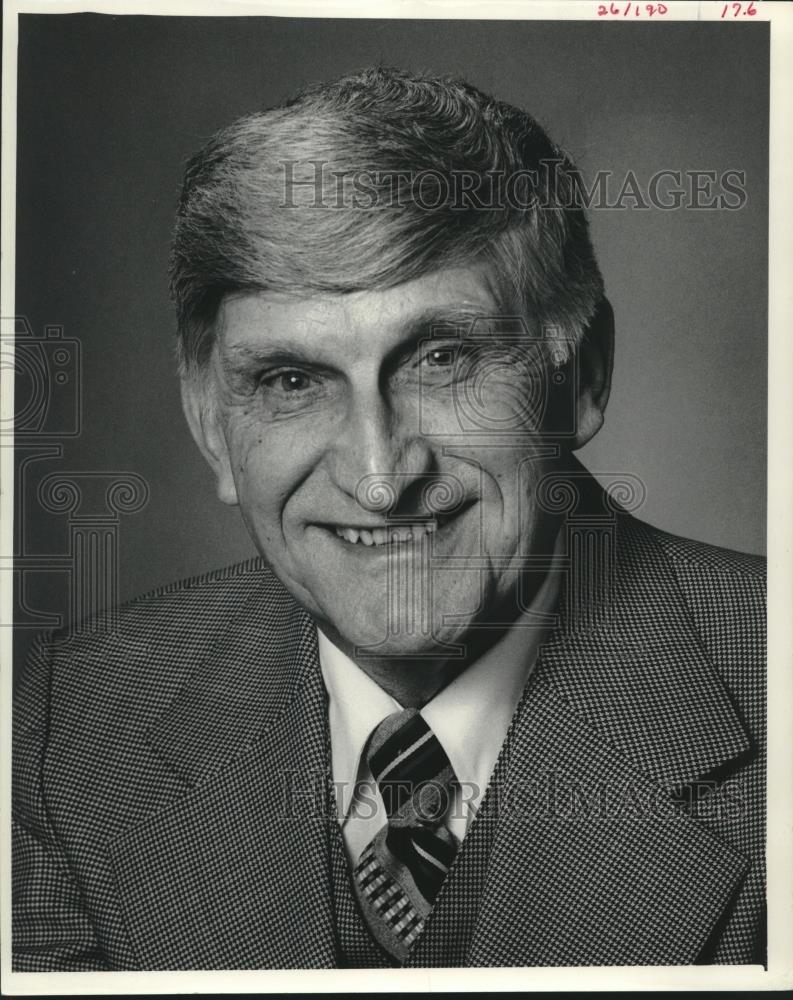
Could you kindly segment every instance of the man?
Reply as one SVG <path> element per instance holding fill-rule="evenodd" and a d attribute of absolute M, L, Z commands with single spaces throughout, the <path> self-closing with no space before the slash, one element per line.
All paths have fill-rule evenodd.
<path fill-rule="evenodd" d="M 763 692 L 763 568 L 760 560 L 667 535 L 631 517 L 642 488 L 628 473 L 601 488 L 572 455 L 600 429 L 610 388 L 612 323 L 570 163 L 529 116 L 464 84 L 376 69 L 340 80 L 229 126 L 188 163 L 171 259 L 184 407 L 190 430 L 214 472 L 220 501 L 238 506 L 262 558 L 163 589 L 124 607 L 113 635 L 81 629 L 38 645 L 26 666 L 15 711 L 14 961 L 19 970 L 743 963 L 764 961 Z"/>

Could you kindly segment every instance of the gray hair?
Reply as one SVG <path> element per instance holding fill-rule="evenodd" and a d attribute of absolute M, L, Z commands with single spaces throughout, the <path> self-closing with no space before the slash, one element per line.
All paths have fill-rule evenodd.
<path fill-rule="evenodd" d="M 297 297 L 391 287 L 439 268 L 489 262 L 512 307 L 519 309 L 537 332 L 553 327 L 567 343 L 579 343 L 604 291 L 583 208 L 578 201 L 576 167 L 526 112 L 488 96 L 463 81 L 374 67 L 300 93 L 281 106 L 242 118 L 217 133 L 187 164 L 176 220 L 170 264 L 171 293 L 177 310 L 179 363 L 182 374 L 202 369 L 211 353 L 214 323 L 223 296 L 236 290 L 274 291 Z M 476 195 L 469 189 L 479 179 Z"/>

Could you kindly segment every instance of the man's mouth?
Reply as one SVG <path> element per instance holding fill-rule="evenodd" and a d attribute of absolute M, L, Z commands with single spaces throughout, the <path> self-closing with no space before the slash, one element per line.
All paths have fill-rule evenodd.
<path fill-rule="evenodd" d="M 327 523 L 317 525 L 335 536 L 347 545 L 363 548 L 375 549 L 401 545 L 418 544 L 427 536 L 452 530 L 453 526 L 467 510 L 477 502 L 473 496 L 452 510 L 413 515 L 414 521 L 408 517 L 391 519 L 384 524 L 375 525 Z"/>
<path fill-rule="evenodd" d="M 392 525 L 370 529 L 348 526 L 335 526 L 336 535 L 347 543 L 368 546 L 380 546 L 406 543 L 419 540 L 425 535 L 431 534 L 437 530 L 438 524 L 437 519 L 410 524 Z"/>

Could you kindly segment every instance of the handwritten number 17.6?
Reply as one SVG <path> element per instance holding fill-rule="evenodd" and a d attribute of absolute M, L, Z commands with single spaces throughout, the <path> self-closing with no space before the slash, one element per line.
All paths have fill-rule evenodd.
<path fill-rule="evenodd" d="M 736 18 L 742 15 L 747 16 L 752 16 L 756 15 L 757 11 L 754 0 L 750 0 L 749 4 L 744 4 L 739 2 L 725 3 L 721 13 L 721 18 L 723 19 L 731 15 L 728 12 L 732 11 L 732 17 Z"/>

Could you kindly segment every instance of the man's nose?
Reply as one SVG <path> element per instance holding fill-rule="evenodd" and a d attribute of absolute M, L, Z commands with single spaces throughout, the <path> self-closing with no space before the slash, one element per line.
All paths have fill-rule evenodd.
<path fill-rule="evenodd" d="M 433 469 L 433 454 L 428 442 L 420 433 L 417 418 L 411 421 L 410 415 L 396 410 L 380 392 L 355 397 L 350 403 L 343 427 L 334 440 L 330 457 L 330 473 L 336 485 L 367 511 L 383 515 L 391 511 L 415 482 Z"/>

